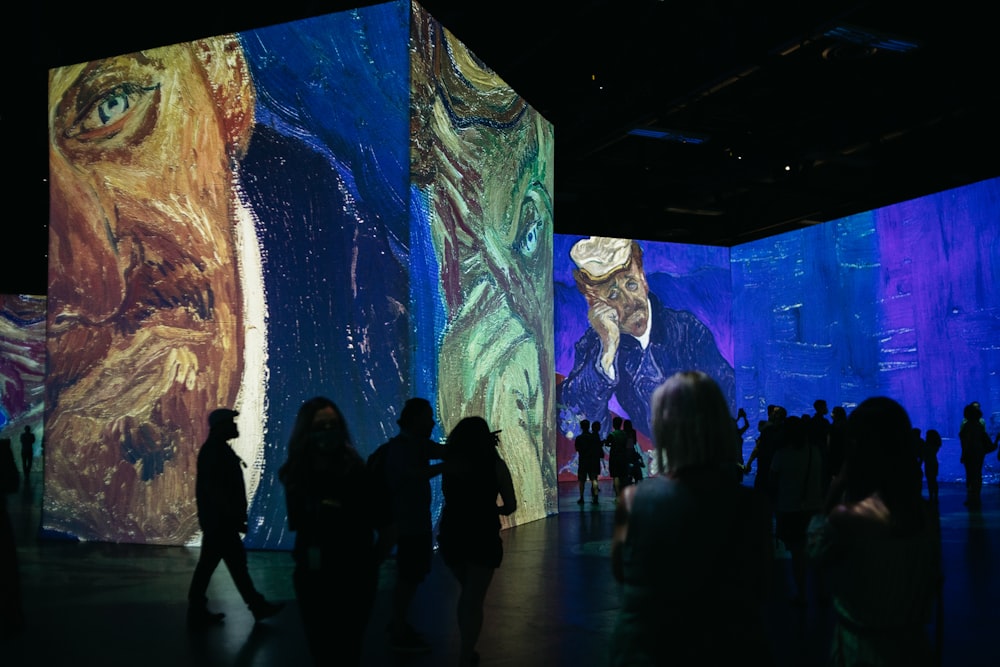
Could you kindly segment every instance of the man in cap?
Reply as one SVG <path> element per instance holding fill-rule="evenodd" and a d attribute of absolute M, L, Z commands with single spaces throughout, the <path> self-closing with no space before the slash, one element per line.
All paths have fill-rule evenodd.
<path fill-rule="evenodd" d="M 650 290 L 643 265 L 643 254 L 640 245 L 633 240 L 602 237 L 590 237 L 579 241 L 571 248 L 570 255 L 576 266 L 574 276 L 577 287 L 586 299 L 590 326 L 576 344 L 573 369 L 559 387 L 560 415 L 575 416 L 572 428 L 583 416 L 606 423 L 610 422 L 609 403 L 614 396 L 637 429 L 647 432 L 650 421 L 650 400 L 654 390 L 674 372 L 690 369 L 702 370 L 717 381 L 730 405 L 734 405 L 735 381 L 733 369 L 719 351 L 713 333 L 690 312 L 667 309 Z"/>
<path fill-rule="evenodd" d="M 221 623 L 225 614 L 208 612 L 206 594 L 210 579 L 220 561 L 224 561 L 241 596 L 258 622 L 279 612 L 284 604 L 271 604 L 256 589 L 249 574 L 246 553 L 240 533 L 247 533 L 247 499 L 242 468 L 245 464 L 227 443 L 239 435 L 235 420 L 239 412 L 221 407 L 208 415 L 209 434 L 198 455 L 197 464 L 196 493 L 197 514 L 202 531 L 201 554 L 193 575 L 189 590 L 188 625 L 193 628 L 201 628 Z"/>

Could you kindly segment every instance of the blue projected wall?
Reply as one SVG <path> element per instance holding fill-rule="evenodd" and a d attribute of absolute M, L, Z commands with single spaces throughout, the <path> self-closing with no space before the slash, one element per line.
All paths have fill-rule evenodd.
<path fill-rule="evenodd" d="M 975 399 L 982 404 L 991 436 L 1000 429 L 1000 300 L 995 291 L 1000 275 L 1000 180 L 994 179 L 732 248 L 733 316 L 739 333 L 735 340 L 738 400 L 752 418 L 763 418 L 767 404 L 785 405 L 790 414 L 812 413 L 812 402 L 819 397 L 849 410 L 867 397 L 884 394 L 904 404 L 916 428 L 939 430 L 945 442 L 939 455 L 942 482 L 964 478 L 957 438 L 964 406 Z M 985 473 L 1000 469 L 994 456 L 989 456 Z"/>

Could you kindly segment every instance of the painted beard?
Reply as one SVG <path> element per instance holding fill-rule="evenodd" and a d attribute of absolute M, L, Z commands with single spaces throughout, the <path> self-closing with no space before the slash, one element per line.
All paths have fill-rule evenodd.
<path fill-rule="evenodd" d="M 126 285 L 123 302 L 112 316 L 93 323 L 77 317 L 61 318 L 71 294 L 50 293 L 48 353 L 50 373 L 47 391 L 47 440 L 44 527 L 88 540 L 173 544 L 187 543 L 198 531 L 194 492 L 198 446 L 205 438 L 204 414 L 216 406 L 234 404 L 241 373 L 242 329 L 237 270 L 230 252 L 219 250 L 222 261 L 198 258 L 162 237 L 132 238 L 132 260 L 125 274 Z"/>

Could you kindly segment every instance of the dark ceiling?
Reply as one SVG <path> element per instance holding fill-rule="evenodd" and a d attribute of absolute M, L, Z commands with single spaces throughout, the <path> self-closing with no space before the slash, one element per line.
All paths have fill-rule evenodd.
<path fill-rule="evenodd" d="M 506 1 L 427 1 L 420 3 L 554 124 L 556 140 L 555 191 L 556 231 L 728 246 L 1000 175 L 1000 90 L 994 21 L 982 3 L 842 2 L 757 3 L 723 0 L 684 3 L 654 0 Z M 45 72 L 49 67 L 337 11 L 361 3 L 281 1 L 257 5 L 239 17 L 213 3 L 174 2 L 133 17 L 106 13 L 53 13 L 44 6 L 35 7 L 33 40 L 19 40 L 19 58 L 28 48 L 35 58 L 25 87 L 2 107 L 3 131 L 10 145 L 28 138 L 9 202 L 27 198 L 26 218 L 7 223 L 25 237 L 19 252 L 28 268 L 16 272 L 5 262 L 2 292 L 45 292 L 46 197 Z M 13 123 L 21 112 L 40 120 L 29 133 Z M 667 132 L 663 139 L 628 135 L 635 127 Z"/>

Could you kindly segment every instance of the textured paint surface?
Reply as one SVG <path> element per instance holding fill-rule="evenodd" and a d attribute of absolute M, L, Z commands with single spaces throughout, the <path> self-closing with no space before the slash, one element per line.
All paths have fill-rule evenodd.
<path fill-rule="evenodd" d="M 791 415 L 811 413 L 813 400 L 823 397 L 830 407 L 841 404 L 848 410 L 869 396 L 884 395 L 897 399 L 908 411 L 915 428 L 939 430 L 945 442 L 939 454 L 941 481 L 963 479 L 957 437 L 964 405 L 977 399 L 983 406 L 990 435 L 1000 430 L 1000 299 L 995 288 L 1000 277 L 1000 180 L 990 180 L 734 248 L 732 253 L 738 396 L 752 423 L 764 418 L 767 404 L 785 405 Z M 986 475 L 999 470 L 995 456 L 988 456 Z"/>
<path fill-rule="evenodd" d="M 397 414 L 408 396 L 425 396 L 443 413 L 434 435 L 441 440 L 460 415 L 481 414 L 504 431 L 504 453 L 522 490 L 516 523 L 555 512 L 554 450 L 552 446 L 551 126 L 417 5 L 395 2 L 62 68 L 51 72 L 50 121 L 55 177 L 50 244 L 50 349 L 57 353 L 49 419 L 63 434 L 48 465 L 43 527 L 51 534 L 81 539 L 169 544 L 198 542 L 194 502 L 195 455 L 206 433 L 204 416 L 220 404 L 238 408 L 241 434 L 233 446 L 247 463 L 245 477 L 251 499 L 248 547 L 290 548 L 282 487 L 276 477 L 299 404 L 315 395 L 327 395 L 339 405 L 362 457 L 397 432 Z M 427 85 L 419 95 L 410 89 L 413 71 Z M 435 41 L 411 46 L 411 31 Z M 440 512 L 441 496 L 435 480 L 434 516 Z M 436 161 L 442 169 L 431 178 L 424 167 Z M 170 328 L 145 327 L 159 319 Z M 182 268 L 186 282 L 172 280 Z"/>
<path fill-rule="evenodd" d="M 730 384 L 733 376 L 733 325 L 731 319 L 732 296 L 728 249 L 641 241 L 643 265 L 650 292 L 660 300 L 664 309 L 688 313 L 705 327 L 713 340 L 706 342 L 714 354 L 720 354 L 728 368 Z M 570 250 L 574 244 L 586 237 L 560 234 L 554 238 L 556 367 L 557 379 L 561 384 L 579 361 L 575 359 L 576 346 L 589 327 L 587 302 L 576 286 L 573 276 L 574 264 L 570 257 Z M 578 431 L 578 420 L 582 417 L 602 422 L 601 434 L 606 436 L 611 427 L 611 415 L 617 415 L 631 420 L 639 435 L 640 447 L 648 453 L 651 448 L 648 425 L 637 419 L 621 406 L 615 394 L 608 405 L 608 413 L 579 415 L 567 397 L 560 391 L 559 407 L 558 458 L 560 480 L 576 480 L 576 455 L 573 443 Z M 697 360 L 701 352 L 683 356 Z M 685 369 L 660 369 L 666 374 Z M 695 341 L 689 339 L 688 344 L 694 349 Z"/>

